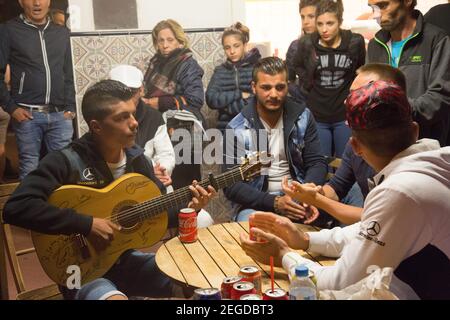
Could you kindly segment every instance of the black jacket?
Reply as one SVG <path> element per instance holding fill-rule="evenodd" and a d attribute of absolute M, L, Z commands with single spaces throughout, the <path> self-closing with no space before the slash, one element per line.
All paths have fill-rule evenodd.
<path fill-rule="evenodd" d="M 406 75 L 407 95 L 413 109 L 415 119 L 420 125 L 420 138 L 430 138 L 438 140 L 444 145 L 450 125 L 450 68 L 450 39 L 441 29 L 425 22 L 421 13 L 415 9 L 414 15 L 417 20 L 416 27 L 411 37 L 404 45 L 399 61 L 398 68 Z M 380 30 L 370 42 L 368 49 L 368 59 L 371 63 L 376 62 L 389 64 L 391 53 L 388 43 L 390 39 L 390 32 Z"/>
<path fill-rule="evenodd" d="M 298 83 L 297 78 L 297 74 L 295 66 L 295 60 L 296 60 L 299 43 L 300 39 L 295 39 L 297 40 L 292 41 L 286 53 L 286 65 L 288 70 L 289 88 L 289 95 L 292 99 L 298 103 L 302 104 L 302 103 L 306 102 L 306 98 L 300 89 Z"/>
<path fill-rule="evenodd" d="M 66 149 L 73 150 L 78 154 L 86 168 L 91 168 L 92 177 L 86 178 L 83 167 L 76 168 L 62 151 L 51 152 L 40 162 L 38 168 L 30 173 L 21 183 L 5 205 L 3 213 L 3 218 L 5 222 L 25 228 L 48 234 L 63 234 L 68 235 L 78 233 L 85 235 L 89 234 L 93 220 L 92 216 L 81 214 L 70 208 L 60 208 L 50 205 L 47 201 L 53 191 L 63 185 L 72 184 L 89 186 L 95 188 L 102 188 L 111 183 L 114 179 L 106 163 L 97 151 L 91 135 L 87 133 L 81 138 L 72 142 Z M 143 154 L 143 149 L 137 146 L 125 150 L 127 156 L 126 173 L 134 172 L 142 174 L 148 177 L 157 184 L 161 191 L 165 191 L 164 185 L 154 176 L 152 164 Z"/>
<path fill-rule="evenodd" d="M 217 128 L 223 130 L 231 119 L 233 119 L 247 104 L 247 100 L 242 98 L 242 93 L 245 92 L 252 94 L 252 89 L 251 87 L 253 68 L 256 63 L 261 57 L 257 48 L 252 49 L 254 50 L 249 51 L 245 57 L 237 63 L 233 63 L 228 60 L 222 64 L 216 67 L 207 88 L 206 95 L 206 99 L 208 106 L 212 109 L 217 109 L 219 112 Z"/>
<path fill-rule="evenodd" d="M 11 20 L 0 26 L 0 105 L 5 106 L 7 111 L 11 114 L 18 107 L 18 103 L 41 105 L 52 105 L 64 110 L 75 112 L 75 96 L 71 55 L 70 33 L 67 28 L 56 25 L 49 20 L 42 29 L 28 22 L 21 16 Z M 11 75 L 11 91 L 9 94 L 4 83 L 4 74 L 7 63 L 10 65 Z"/>
<path fill-rule="evenodd" d="M 176 85 L 175 91 L 173 95 L 159 96 L 158 109 L 162 114 L 168 110 L 178 110 L 176 109 L 186 110 L 194 114 L 199 121 L 201 121 L 204 127 L 206 126 L 205 119 L 201 112 L 204 102 L 204 89 L 202 79 L 204 72 L 198 63 L 192 56 L 182 62 L 178 68 L 175 79 Z M 163 64 L 164 62 L 157 58 L 155 64 Z"/>
<path fill-rule="evenodd" d="M 440 4 L 433 7 L 425 14 L 424 18 L 427 22 L 432 24 L 440 28 L 445 31 L 449 36 L 450 34 L 450 3 L 443 3 L 445 4 Z"/>
<path fill-rule="evenodd" d="M 288 73 L 289 81 L 291 82 L 295 82 L 297 75 L 295 69 L 295 62 L 298 50 L 299 43 L 300 39 L 295 39 L 297 40 L 292 41 L 286 53 L 286 64 L 288 69 Z"/>
<path fill-rule="evenodd" d="M 150 140 L 153 139 L 160 126 L 165 125 L 161 112 L 147 105 L 140 99 L 138 104 L 136 108 L 136 113 L 135 117 L 139 125 L 137 131 L 136 144 L 143 148 L 144 148 L 146 143 Z"/>

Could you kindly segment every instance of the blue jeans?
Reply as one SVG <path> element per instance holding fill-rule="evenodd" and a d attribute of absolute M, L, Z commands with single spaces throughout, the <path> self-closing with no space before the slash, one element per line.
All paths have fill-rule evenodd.
<path fill-rule="evenodd" d="M 325 123 L 317 122 L 317 129 L 320 141 L 322 151 L 323 155 L 331 157 L 332 155 L 341 159 L 346 145 L 351 135 L 351 131 L 344 121 L 341 122 L 331 123 Z"/>
<path fill-rule="evenodd" d="M 235 221 L 238 222 L 244 222 L 249 221 L 249 216 L 253 213 L 257 211 L 251 208 L 246 208 L 248 209 L 244 209 L 238 212 L 234 218 Z M 278 196 L 283 196 L 284 194 L 284 193 L 280 191 L 278 192 L 271 192 L 270 194 Z"/>
<path fill-rule="evenodd" d="M 341 199 L 341 203 L 353 206 L 362 208 L 364 204 L 364 198 L 361 190 L 358 184 L 354 182 L 354 184 L 345 197 Z"/>
<path fill-rule="evenodd" d="M 352 187 L 348 192 L 346 196 L 339 201 L 344 204 L 362 208 L 364 204 L 364 198 L 360 188 L 358 184 L 354 183 Z M 314 225 L 321 228 L 325 228 L 329 229 L 333 228 L 337 226 L 344 227 L 348 225 L 342 223 L 322 209 L 319 209 L 320 214 L 319 217 L 313 224 Z"/>
<path fill-rule="evenodd" d="M 65 289 L 65 298 L 73 297 L 78 300 L 94 300 L 105 299 L 116 294 L 123 294 L 129 296 L 169 297 L 172 295 L 172 281 L 158 269 L 155 260 L 155 255 L 151 253 L 145 253 L 135 250 L 130 250 L 122 254 L 117 263 L 102 277 L 90 282 L 82 286 L 78 291 Z"/>
<path fill-rule="evenodd" d="M 345 197 L 343 197 L 340 201 L 341 203 L 352 206 L 356 207 L 363 208 L 364 204 L 364 197 L 362 193 L 361 189 L 357 183 L 356 182 L 348 192 Z M 342 227 L 346 227 L 347 225 L 333 218 L 334 222 L 335 223 L 332 223 L 331 227 L 338 226 Z"/>
<path fill-rule="evenodd" d="M 238 222 L 244 222 L 249 221 L 249 216 L 253 213 L 257 211 L 253 209 L 245 209 L 238 212 L 238 213 L 235 217 L 235 221 Z"/>
<path fill-rule="evenodd" d="M 36 112 L 32 112 L 33 119 L 20 122 L 14 121 L 13 125 L 15 133 L 19 155 L 19 177 L 21 180 L 30 172 L 37 168 L 40 158 L 42 143 L 44 143 L 48 152 L 62 149 L 69 144 L 72 138 L 73 132 L 72 119 L 68 120 L 64 118 L 64 112 L 54 112 L 50 113 Z"/>

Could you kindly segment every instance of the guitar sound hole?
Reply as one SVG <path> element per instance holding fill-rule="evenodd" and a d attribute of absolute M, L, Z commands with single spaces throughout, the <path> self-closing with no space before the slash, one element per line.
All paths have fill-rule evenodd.
<path fill-rule="evenodd" d="M 133 215 L 129 210 L 132 209 L 132 206 L 124 206 L 117 215 L 116 218 L 117 223 L 124 228 L 131 228 L 135 226 L 138 222 L 137 217 L 137 215 Z"/>

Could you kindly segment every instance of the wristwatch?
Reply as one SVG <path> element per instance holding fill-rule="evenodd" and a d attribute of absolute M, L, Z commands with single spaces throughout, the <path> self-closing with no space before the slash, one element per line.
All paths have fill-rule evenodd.
<path fill-rule="evenodd" d="M 279 198 L 280 200 L 281 196 L 276 196 L 274 200 L 274 212 L 277 214 L 282 214 L 282 213 L 279 207 Z"/>

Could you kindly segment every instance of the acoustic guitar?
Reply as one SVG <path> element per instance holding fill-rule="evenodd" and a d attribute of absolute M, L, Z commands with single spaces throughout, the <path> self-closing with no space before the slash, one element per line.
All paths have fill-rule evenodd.
<path fill-rule="evenodd" d="M 42 266 L 47 275 L 56 283 L 65 286 L 73 268 L 79 268 L 80 274 L 80 283 L 84 284 L 102 276 L 111 268 L 123 252 L 130 249 L 148 248 L 158 242 L 166 233 L 168 222 L 167 209 L 187 205 L 193 196 L 188 186 L 176 190 L 172 193 L 161 195 L 159 188 L 149 179 L 143 175 L 131 173 L 123 176 L 113 182 L 105 188 L 99 189 L 75 185 L 65 185 L 54 191 L 48 200 L 50 204 L 60 208 L 74 208 L 77 212 L 98 218 L 109 219 L 122 227 L 121 231 L 115 231 L 113 240 L 105 248 L 99 249 L 91 239 L 80 234 L 66 235 L 51 235 L 35 232 L 31 233 L 36 252 Z M 241 165 L 215 177 L 211 174 L 199 184 L 205 188 L 209 185 L 213 186 L 217 191 L 240 181 L 247 181 L 259 175 L 262 167 L 270 164 L 266 154 L 256 155 L 245 159 Z"/>

